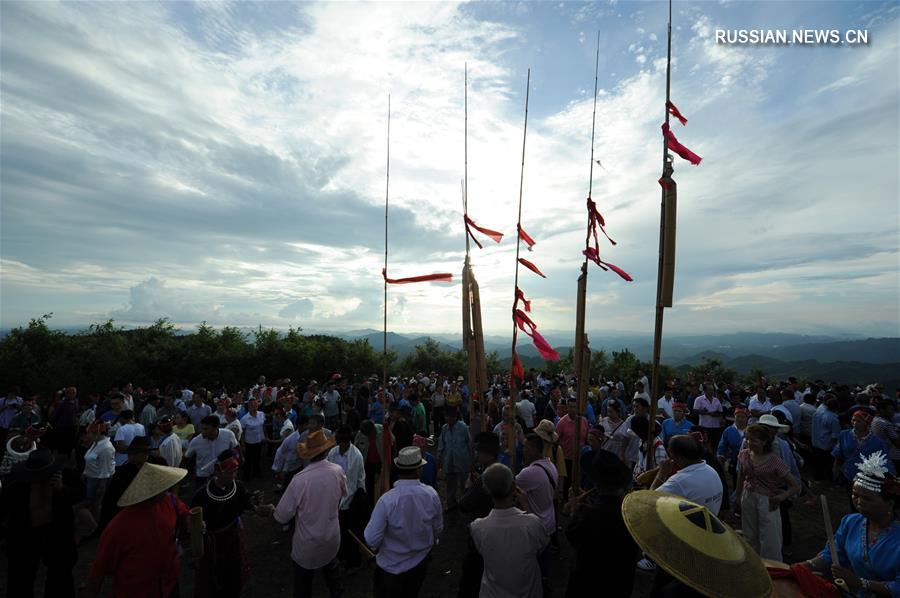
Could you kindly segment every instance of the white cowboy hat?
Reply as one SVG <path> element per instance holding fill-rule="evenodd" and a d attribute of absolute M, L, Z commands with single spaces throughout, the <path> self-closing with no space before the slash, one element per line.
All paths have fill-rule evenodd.
<path fill-rule="evenodd" d="M 782 429 L 786 429 L 790 426 L 781 424 L 775 416 L 770 414 L 764 414 L 759 418 L 758 423 L 765 426 L 777 428 Z"/>

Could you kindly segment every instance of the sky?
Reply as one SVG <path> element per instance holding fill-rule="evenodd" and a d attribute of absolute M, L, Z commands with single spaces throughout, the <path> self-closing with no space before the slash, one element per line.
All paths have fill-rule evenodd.
<path fill-rule="evenodd" d="M 462 3 L 74 3 L 0 2 L 0 327 L 13 327 L 52 311 L 55 326 L 79 326 L 111 319 L 126 327 L 166 318 L 184 328 L 200 323 L 339 331 L 382 327 L 388 98 L 390 94 L 389 274 L 393 277 L 452 271 L 455 282 L 391 286 L 388 295 L 389 329 L 395 332 L 459 332 L 461 272 L 465 251 L 461 183 L 464 173 L 464 66 L 468 69 L 468 213 L 481 225 L 507 233 L 501 244 L 471 249 L 487 334 L 510 331 L 527 71 L 531 68 L 521 223 L 538 244 L 524 255 L 548 275 L 545 280 L 523 269 L 518 284 L 533 302 L 532 317 L 542 330 L 571 331 L 586 222 L 596 41 L 600 37 L 599 63 L 593 196 L 617 245 L 602 244 L 601 256 L 633 274 L 629 283 L 592 265 L 588 278 L 587 329 L 648 333 L 653 330 L 658 256 L 661 151 L 665 95 L 666 5 L 660 2 Z M 900 330 L 900 7 L 897 2 L 677 2 L 673 10 L 672 100 L 689 119 L 687 127 L 672 121 L 678 140 L 705 158 L 698 167 L 676 157 L 678 228 L 674 306 L 664 315 L 667 333 L 750 331 L 897 336 Z M 715 29 L 866 29 L 868 45 L 716 45 Z"/>

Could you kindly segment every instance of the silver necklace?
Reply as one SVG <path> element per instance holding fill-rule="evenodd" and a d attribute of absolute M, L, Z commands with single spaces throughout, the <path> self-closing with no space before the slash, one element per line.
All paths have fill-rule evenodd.
<path fill-rule="evenodd" d="M 219 502 L 224 502 L 229 500 L 234 497 L 236 493 L 237 487 L 236 481 L 232 481 L 232 486 L 229 492 L 222 496 L 217 496 L 211 491 L 212 481 L 207 483 L 206 490 L 208 496 L 213 500 Z"/>

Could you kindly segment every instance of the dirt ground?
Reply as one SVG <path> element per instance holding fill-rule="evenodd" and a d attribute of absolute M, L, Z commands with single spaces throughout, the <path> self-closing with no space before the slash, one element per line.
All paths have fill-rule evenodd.
<path fill-rule="evenodd" d="M 285 598 L 292 596 L 293 578 L 290 556 L 291 535 L 271 518 L 248 516 L 244 520 L 252 577 L 241 596 L 248 597 Z M 439 545 L 434 549 L 426 580 L 420 595 L 424 598 L 448 598 L 457 596 L 461 562 L 466 550 L 466 518 L 456 511 L 445 515 L 444 528 Z M 813 506 L 806 506 L 799 500 L 792 510 L 793 534 L 792 556 L 786 561 L 795 562 L 810 558 L 821 549 L 825 542 L 823 520 L 818 502 Z M 574 554 L 566 543 L 564 534 L 560 534 L 561 550 L 553 556 L 554 597 L 564 596 L 569 573 L 569 563 L 574 560 Z M 344 574 L 344 598 L 362 598 L 372 595 L 372 565 Z M 835 529 L 842 515 L 850 510 L 845 491 L 830 485 L 824 491 L 829 500 Z M 95 539 L 81 546 L 75 572 L 76 583 L 82 583 L 87 576 L 97 544 Z M 274 491 L 274 480 L 270 477 L 250 482 L 249 489 L 264 491 L 263 502 L 276 502 L 279 494 Z M 183 561 L 180 588 L 182 598 L 193 596 L 193 572 Z M 634 597 L 646 596 L 652 581 L 652 574 L 637 571 Z M 6 595 L 6 544 L 1 551 L 0 597 Z M 328 597 L 328 593 L 322 579 L 317 577 L 314 584 L 314 596 Z M 720 515 L 725 522 L 739 529 L 741 524 L 733 518 L 730 511 L 723 511 Z M 43 568 L 36 587 L 36 596 L 42 595 Z M 103 596 L 110 596 L 111 582 L 107 579 Z"/>

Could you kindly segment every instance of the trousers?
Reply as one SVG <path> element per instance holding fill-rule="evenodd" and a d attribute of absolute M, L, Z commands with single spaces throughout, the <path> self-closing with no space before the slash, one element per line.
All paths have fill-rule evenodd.
<path fill-rule="evenodd" d="M 312 598 L 313 595 L 312 588 L 313 581 L 316 571 L 321 571 L 324 576 L 326 585 L 328 589 L 330 598 L 339 598 L 343 593 L 343 588 L 341 578 L 341 570 L 336 556 L 330 563 L 319 569 L 305 569 L 295 562 L 292 562 L 294 571 L 294 598 Z"/>
<path fill-rule="evenodd" d="M 763 558 L 779 561 L 783 561 L 782 550 L 782 526 L 780 509 L 770 510 L 769 505 L 769 497 L 751 490 L 745 489 L 742 494 L 741 505 L 742 516 L 741 517 L 742 531 L 746 540 L 757 553 Z"/>
<path fill-rule="evenodd" d="M 377 566 L 374 575 L 374 598 L 417 598 L 426 575 L 429 562 L 431 558 L 429 553 L 419 564 L 404 572 L 397 574 L 390 573 Z"/>

